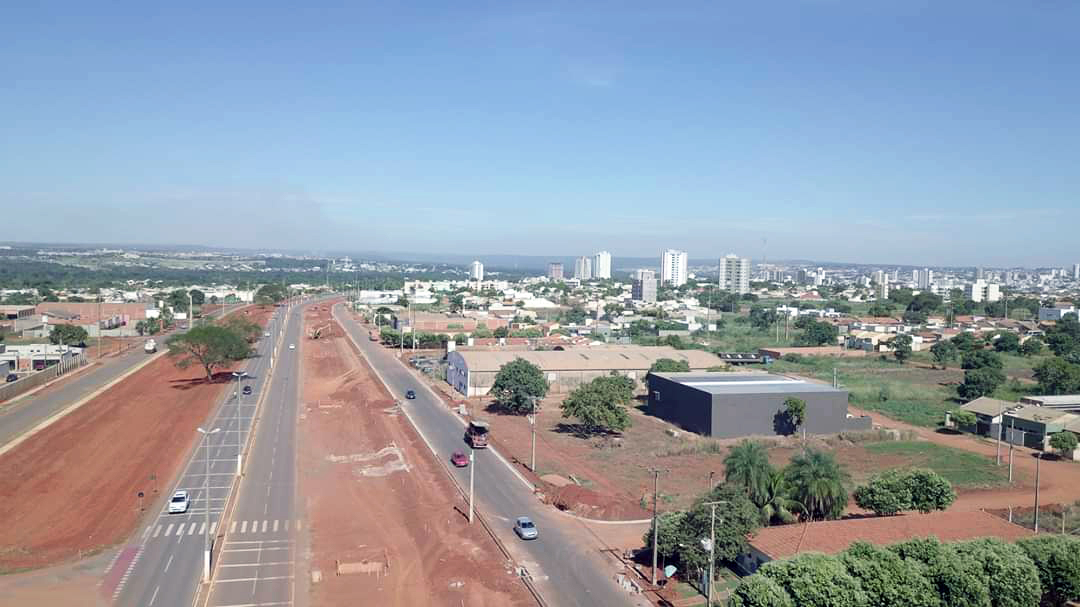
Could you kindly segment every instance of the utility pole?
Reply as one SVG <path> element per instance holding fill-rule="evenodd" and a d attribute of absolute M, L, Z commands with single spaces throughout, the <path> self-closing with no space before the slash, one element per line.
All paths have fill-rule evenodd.
<path fill-rule="evenodd" d="M 657 582 L 658 542 L 658 479 L 661 472 L 668 472 L 668 470 L 654 469 L 649 469 L 654 475 L 653 510 L 653 539 L 651 583 L 654 587 Z"/>
<path fill-rule="evenodd" d="M 210 503 L 209 486 L 210 464 L 209 436 L 220 432 L 220 427 L 207 431 L 200 427 L 196 429 L 203 434 L 205 470 L 205 484 L 204 505 L 206 532 L 204 539 L 204 561 L 203 582 L 210 582 L 211 564 L 211 556 L 212 546 L 210 538 L 210 523 L 209 519 Z"/>
<path fill-rule="evenodd" d="M 1001 434 L 1003 418 L 1003 410 L 1004 400 L 999 404 L 998 427 L 996 441 L 996 465 L 1001 466 Z"/>
<path fill-rule="evenodd" d="M 1037 455 L 1036 478 L 1035 483 L 1034 506 L 1034 530 L 1037 535 L 1039 531 L 1039 496 L 1040 474 L 1040 466 L 1043 453 L 1040 451 Z"/>
<path fill-rule="evenodd" d="M 97 357 L 99 360 L 102 356 L 102 348 L 101 344 L 102 330 L 102 301 L 103 297 L 99 290 L 98 303 L 98 323 L 97 346 Z"/>
<path fill-rule="evenodd" d="M 1010 485 L 1013 481 L 1013 449 L 1014 451 L 1013 441 L 1011 435 L 1009 435 L 1009 476 L 1008 478 Z M 1011 419 L 1010 427 L 1012 428 L 1013 424 Z"/>
<path fill-rule="evenodd" d="M 475 449 L 470 447 L 470 458 L 469 493 L 468 516 L 469 524 L 472 524 L 474 519 L 474 485 L 475 463 Z"/>
<path fill-rule="evenodd" d="M 710 506 L 711 512 L 710 535 L 708 549 L 710 559 L 707 585 L 707 599 L 706 606 L 711 607 L 713 603 L 713 595 L 715 563 L 715 536 L 716 514 L 716 506 L 719 504 L 730 504 L 725 500 L 710 502 L 703 504 Z M 723 523 L 723 519 L 721 519 L 721 526 Z"/>
<path fill-rule="evenodd" d="M 531 453 L 530 470 L 535 473 L 536 469 L 536 417 L 537 413 L 536 408 L 536 396 L 531 397 L 532 407 L 532 412 L 529 417 L 529 421 L 531 426 Z"/>

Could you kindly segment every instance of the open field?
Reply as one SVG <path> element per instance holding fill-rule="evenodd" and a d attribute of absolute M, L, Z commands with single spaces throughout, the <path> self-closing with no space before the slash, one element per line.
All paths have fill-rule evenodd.
<path fill-rule="evenodd" d="M 169 358 L 162 357 L 119 383 L 0 458 L 0 520 L 10 522 L 0 528 L 0 571 L 35 568 L 99 551 L 127 537 L 140 518 L 138 491 L 147 493 L 147 511 L 152 511 L 158 490 L 168 487 L 197 438 L 195 428 L 203 422 L 229 382 L 228 370 L 219 371 L 217 381 L 207 384 L 201 368 L 177 369 Z M 265 307 L 250 316 L 263 324 L 273 310 Z"/>
<path fill-rule="evenodd" d="M 949 447 L 923 441 L 895 441 L 867 445 L 865 448 L 868 453 L 877 456 L 893 456 L 902 458 L 912 467 L 928 468 L 939 473 L 959 489 L 996 487 L 1008 484 L 1008 471 L 995 465 L 993 461 L 981 456 Z"/>
<path fill-rule="evenodd" d="M 372 372 L 334 322 L 327 336 L 319 340 L 303 339 L 301 347 L 303 384 L 298 463 L 301 501 L 305 504 L 310 540 L 310 567 L 321 572 L 322 581 L 311 585 L 307 604 L 326 606 L 364 604 L 396 605 L 491 606 L 535 604 L 523 585 L 502 560 L 501 553 L 479 525 L 470 526 L 459 510 L 462 500 L 446 474 Z M 305 314 L 305 333 L 330 321 L 329 311 Z M 355 564 L 358 571 L 337 575 L 337 563 Z"/>

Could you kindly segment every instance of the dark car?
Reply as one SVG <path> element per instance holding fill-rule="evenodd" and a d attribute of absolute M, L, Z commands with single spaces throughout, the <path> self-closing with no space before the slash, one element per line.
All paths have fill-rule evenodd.
<path fill-rule="evenodd" d="M 406 399 L 410 399 L 411 400 L 416 398 L 416 394 L 414 390 L 408 390 L 405 395 Z"/>
<path fill-rule="evenodd" d="M 9 383 L 14 382 L 18 380 L 18 376 L 13 373 L 11 373 L 6 376 L 6 383 Z"/>
<path fill-rule="evenodd" d="M 252 394 L 252 387 L 250 386 L 244 386 L 242 390 L 243 395 L 248 395 Z"/>

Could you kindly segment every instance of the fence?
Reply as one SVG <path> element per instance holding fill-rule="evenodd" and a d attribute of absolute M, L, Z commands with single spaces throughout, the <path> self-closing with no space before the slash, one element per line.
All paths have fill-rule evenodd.
<path fill-rule="evenodd" d="M 5 402 L 42 385 L 68 372 L 86 365 L 88 361 L 85 355 L 81 353 L 73 357 L 65 357 L 58 363 L 13 382 L 0 385 L 0 403 Z"/>

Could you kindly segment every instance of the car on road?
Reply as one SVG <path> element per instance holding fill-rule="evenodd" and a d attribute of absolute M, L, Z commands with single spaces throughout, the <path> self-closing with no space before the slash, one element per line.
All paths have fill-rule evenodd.
<path fill-rule="evenodd" d="M 515 522 L 514 531 L 522 540 L 532 540 L 538 538 L 538 530 L 529 517 L 518 517 Z"/>
<path fill-rule="evenodd" d="M 264 332 L 264 337 L 270 337 L 270 333 L 268 332 Z"/>
<path fill-rule="evenodd" d="M 6 377 L 6 383 L 9 383 L 14 382 L 18 380 L 18 376 L 14 373 L 9 373 Z"/>
<path fill-rule="evenodd" d="M 252 393 L 252 387 L 248 385 L 243 387 L 242 392 L 243 395 L 251 395 Z"/>
<path fill-rule="evenodd" d="M 469 459 L 462 451 L 457 451 L 452 454 L 450 459 L 452 464 L 456 467 L 467 467 L 469 464 Z"/>
<path fill-rule="evenodd" d="M 411 400 L 416 398 L 416 394 L 415 391 L 411 389 L 407 391 L 405 395 L 406 399 L 410 399 Z"/>
<path fill-rule="evenodd" d="M 295 344 L 290 344 L 289 347 L 290 350 L 295 350 Z"/>
<path fill-rule="evenodd" d="M 175 514 L 184 513 L 188 510 L 189 504 L 189 498 L 187 490 L 179 490 L 174 493 L 170 499 L 168 507 L 168 514 Z"/>

